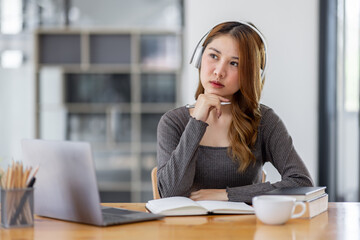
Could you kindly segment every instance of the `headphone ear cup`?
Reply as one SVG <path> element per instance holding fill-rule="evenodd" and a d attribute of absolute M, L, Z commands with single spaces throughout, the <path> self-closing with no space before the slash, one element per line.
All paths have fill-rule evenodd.
<path fill-rule="evenodd" d="M 201 65 L 202 56 L 203 52 L 203 46 L 199 46 L 196 50 L 194 57 L 194 66 L 199 69 Z"/>

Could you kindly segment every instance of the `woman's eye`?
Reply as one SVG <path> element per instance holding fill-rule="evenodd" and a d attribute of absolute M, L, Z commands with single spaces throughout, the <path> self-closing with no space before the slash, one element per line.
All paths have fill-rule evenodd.
<path fill-rule="evenodd" d="M 217 55 L 211 53 L 210 56 L 210 57 L 214 59 L 218 59 Z"/>
<path fill-rule="evenodd" d="M 236 67 L 238 66 L 238 63 L 236 62 L 231 62 L 230 64 Z"/>

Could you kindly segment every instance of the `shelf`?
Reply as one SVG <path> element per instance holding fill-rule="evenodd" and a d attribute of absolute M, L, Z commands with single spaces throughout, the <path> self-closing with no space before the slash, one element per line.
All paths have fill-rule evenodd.
<path fill-rule="evenodd" d="M 106 133 L 107 124 L 106 115 L 97 113 L 87 114 L 73 114 L 71 113 L 67 115 L 67 122 L 66 139 L 74 141 L 78 141 L 101 142 L 106 142 L 107 138 Z"/>
<path fill-rule="evenodd" d="M 90 54 L 90 64 L 131 64 L 131 35 L 127 34 L 116 35 L 112 34 L 94 34 L 89 36 Z"/>
<path fill-rule="evenodd" d="M 140 38 L 140 42 L 141 46 L 140 61 L 143 67 L 158 68 L 171 68 L 178 69 L 180 65 L 180 42 L 175 34 L 174 35 L 168 34 L 143 34 Z"/>
<path fill-rule="evenodd" d="M 130 103 L 106 103 L 108 104 L 94 103 L 91 104 L 87 103 L 66 103 L 65 105 L 68 110 L 68 112 L 75 113 L 106 113 L 110 111 L 113 112 L 122 112 L 127 113 L 131 112 L 131 108 L 132 104 Z"/>
<path fill-rule="evenodd" d="M 156 73 L 150 74 L 141 74 L 141 102 L 146 103 L 167 103 L 165 102 L 174 103 L 176 100 L 176 75 L 168 73 L 169 74 L 160 73 L 162 74 Z"/>
<path fill-rule="evenodd" d="M 54 64 L 80 64 L 81 60 L 81 38 L 79 34 L 58 34 L 56 35 L 50 34 L 39 35 L 39 63 Z"/>
<path fill-rule="evenodd" d="M 131 99 L 130 74 L 97 74 L 92 73 L 72 74 L 66 73 L 64 77 L 65 77 L 65 102 L 68 103 L 130 103 Z"/>
<path fill-rule="evenodd" d="M 114 181 L 99 181 L 98 179 L 98 187 L 100 190 L 101 191 L 126 191 L 131 192 L 132 190 L 131 186 L 131 182 L 125 183 L 124 182 L 120 183 L 114 183 Z"/>
<path fill-rule="evenodd" d="M 178 88 L 181 74 L 181 33 L 174 31 L 156 31 L 136 29 L 123 30 L 119 29 L 41 29 L 35 33 L 36 44 L 35 71 L 37 87 L 37 138 L 77 140 L 91 142 L 99 188 L 102 198 L 106 199 L 108 192 L 119 193 L 117 198 L 135 202 L 145 201 L 152 198 L 150 173 L 152 168 L 157 165 L 156 154 L 157 126 L 160 119 L 165 112 L 178 106 L 179 92 Z"/>

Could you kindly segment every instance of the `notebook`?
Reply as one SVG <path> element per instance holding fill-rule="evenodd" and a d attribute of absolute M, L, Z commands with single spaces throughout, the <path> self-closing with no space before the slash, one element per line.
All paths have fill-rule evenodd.
<path fill-rule="evenodd" d="M 105 226 L 128 223 L 159 219 L 163 217 L 162 215 L 116 208 L 102 207 L 100 201 L 90 143 L 84 142 L 58 141 L 42 140 L 21 140 L 24 163 L 35 168 L 39 166 L 34 189 L 34 213 L 41 216 L 76 222 L 101 226 Z"/>
<path fill-rule="evenodd" d="M 279 188 L 265 193 L 262 195 L 284 195 L 296 198 L 297 201 L 305 201 L 313 199 L 325 193 L 326 186 L 321 186 L 319 187 L 295 187 Z"/>

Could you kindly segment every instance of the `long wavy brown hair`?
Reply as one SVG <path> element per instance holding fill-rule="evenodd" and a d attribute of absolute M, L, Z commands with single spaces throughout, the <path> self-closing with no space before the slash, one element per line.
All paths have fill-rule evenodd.
<path fill-rule="evenodd" d="M 259 102 L 264 81 L 261 77 L 260 70 L 264 68 L 265 60 L 265 54 L 264 45 L 258 34 L 250 27 L 244 24 L 237 22 L 225 22 L 214 27 L 210 32 L 204 41 L 203 46 L 204 50 L 210 42 L 217 37 L 223 35 L 230 35 L 238 42 L 239 46 L 239 66 L 238 64 L 240 89 L 233 95 L 232 104 L 232 121 L 230 126 L 228 135 L 230 141 L 229 154 L 234 161 L 238 162 L 239 166 L 238 171 L 242 172 L 246 170 L 251 163 L 255 164 L 256 160 L 251 150 L 253 149 L 256 141 L 261 117 L 260 110 L 260 106 Z M 200 79 L 195 96 L 196 100 L 200 94 L 205 93 Z"/>

